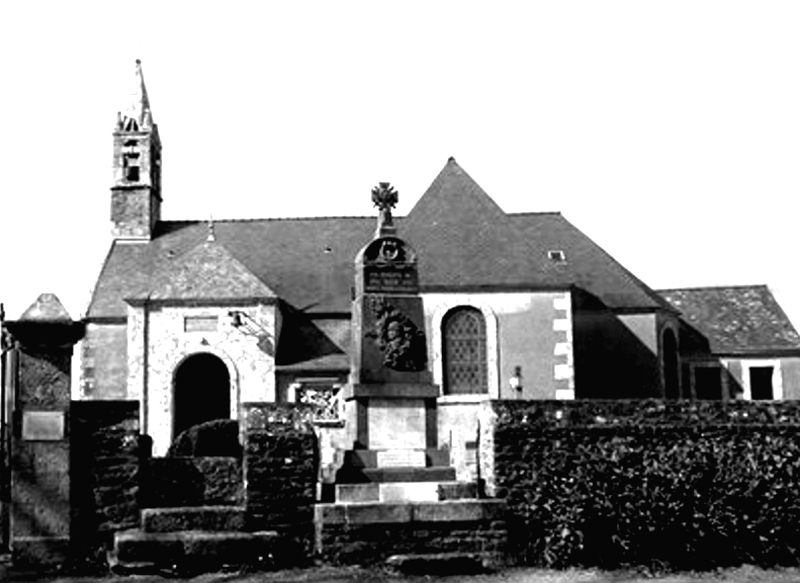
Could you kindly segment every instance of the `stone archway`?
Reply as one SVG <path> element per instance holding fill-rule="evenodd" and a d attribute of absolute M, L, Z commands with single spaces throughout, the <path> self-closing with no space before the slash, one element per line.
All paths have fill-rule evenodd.
<path fill-rule="evenodd" d="M 173 378 L 173 439 L 192 426 L 217 419 L 230 419 L 231 403 L 231 379 L 225 362 L 213 354 L 206 352 L 191 354 L 181 362 L 176 369 Z"/>

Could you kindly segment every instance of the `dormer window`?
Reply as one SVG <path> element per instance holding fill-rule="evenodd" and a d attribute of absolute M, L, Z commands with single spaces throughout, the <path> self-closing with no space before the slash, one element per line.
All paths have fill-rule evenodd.
<path fill-rule="evenodd" d="M 124 129 L 127 132 L 138 132 L 139 130 L 139 126 L 137 121 L 133 118 L 129 118 L 126 123 Z"/>
<path fill-rule="evenodd" d="M 566 257 L 564 251 L 560 250 L 549 250 L 547 254 L 549 259 L 555 263 L 562 263 L 566 262 Z"/>

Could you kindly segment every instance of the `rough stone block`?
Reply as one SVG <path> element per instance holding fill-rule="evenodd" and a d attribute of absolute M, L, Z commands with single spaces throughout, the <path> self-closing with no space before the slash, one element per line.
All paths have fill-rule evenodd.
<path fill-rule="evenodd" d="M 161 508 L 143 509 L 141 513 L 142 529 L 146 532 L 156 533 L 175 532 L 190 530 L 215 531 L 239 531 L 244 529 L 245 523 L 245 508 L 228 506 L 204 506 L 202 507 L 174 508 Z"/>
<path fill-rule="evenodd" d="M 70 540 L 68 536 L 56 537 L 14 537 L 12 544 L 12 562 L 15 568 L 27 568 L 40 570 L 44 567 L 49 567 L 63 564 L 68 560 L 70 552 Z"/>

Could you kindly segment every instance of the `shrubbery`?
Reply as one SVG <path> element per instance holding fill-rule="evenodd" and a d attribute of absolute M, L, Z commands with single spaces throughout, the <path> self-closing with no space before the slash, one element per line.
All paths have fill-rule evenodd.
<path fill-rule="evenodd" d="M 610 569 L 637 566 L 659 569 L 704 569 L 748 563 L 764 566 L 800 564 L 800 425 L 795 404 L 739 403 L 668 403 L 648 401 L 623 403 L 581 402 L 496 403 L 495 458 L 497 494 L 507 497 L 512 514 L 511 547 L 526 564 L 552 567 L 596 566 Z"/>

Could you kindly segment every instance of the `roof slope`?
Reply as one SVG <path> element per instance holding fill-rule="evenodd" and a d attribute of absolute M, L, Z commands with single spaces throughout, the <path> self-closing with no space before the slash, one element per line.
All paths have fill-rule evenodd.
<path fill-rule="evenodd" d="M 670 305 L 653 290 L 641 281 L 559 213 L 546 213 L 534 214 L 527 213 L 511 215 L 516 232 L 529 242 L 545 258 L 549 251 L 564 251 L 565 262 L 559 265 L 564 277 L 568 278 L 573 284 L 591 293 L 601 300 L 608 307 L 618 309 L 673 309 Z"/>
<path fill-rule="evenodd" d="M 152 287 L 144 294 L 140 293 L 137 299 L 162 300 L 238 300 L 276 298 L 274 292 L 270 289 L 222 246 L 214 240 L 208 240 L 169 261 L 161 261 L 154 276 Z"/>
<path fill-rule="evenodd" d="M 451 158 L 407 217 L 395 219 L 399 235 L 418 252 L 420 287 L 424 290 L 491 289 L 565 289 L 574 284 L 586 289 L 612 308 L 651 309 L 670 307 L 664 300 L 624 268 L 558 213 L 506 214 L 455 161 Z M 213 222 L 216 242 L 271 292 L 300 311 L 316 313 L 349 313 L 354 276 L 353 269 L 356 254 L 374 237 L 375 217 L 273 219 Z M 171 293 L 189 293 L 169 275 L 179 264 L 198 260 L 187 253 L 204 244 L 208 231 L 206 222 L 160 222 L 152 242 L 114 242 L 98 281 L 89 310 L 89 318 L 126 317 L 124 298 L 144 297 L 155 292 L 164 298 Z M 548 249 L 565 251 L 566 262 L 549 260 Z M 230 294 L 219 281 L 204 294 Z"/>
<path fill-rule="evenodd" d="M 548 287 L 569 286 L 570 282 L 557 270 L 548 271 L 545 254 L 525 237 L 521 237 L 513 221 L 451 157 L 445 166 L 403 222 L 399 235 L 409 241 L 418 253 L 421 286 L 462 287 L 486 286 L 507 287 L 528 286 Z"/>
<path fill-rule="evenodd" d="M 677 309 L 681 312 L 685 320 L 708 338 L 711 351 L 716 354 L 742 354 L 789 350 L 800 351 L 800 337 L 791 322 L 783 311 L 766 285 L 716 287 L 662 290 L 658 292 Z"/>

